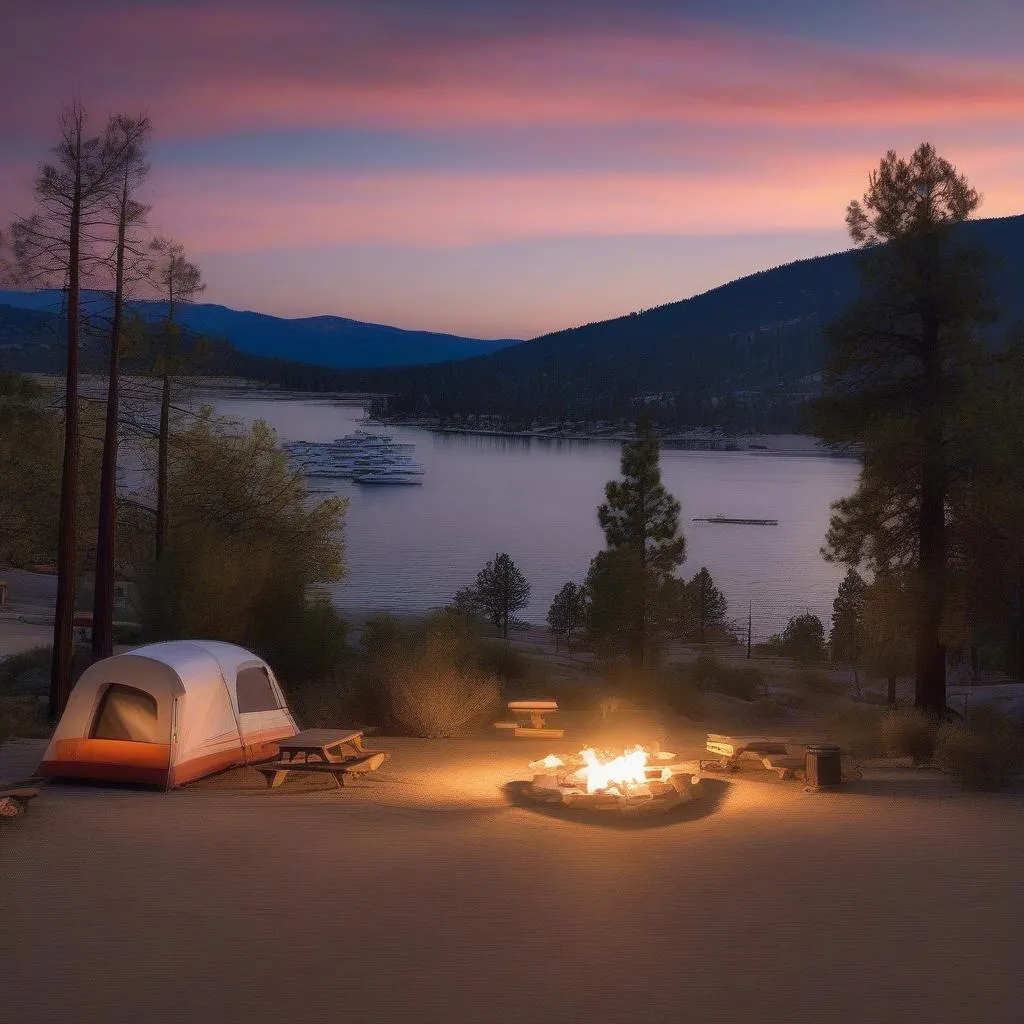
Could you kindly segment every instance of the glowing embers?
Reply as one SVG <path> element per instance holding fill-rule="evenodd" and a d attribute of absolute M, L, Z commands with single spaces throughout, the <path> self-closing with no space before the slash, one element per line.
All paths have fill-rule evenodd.
<path fill-rule="evenodd" d="M 585 748 L 578 754 L 562 757 L 553 754 L 529 764 L 534 774 L 528 790 L 530 797 L 541 802 L 582 809 L 606 810 L 634 814 L 663 813 L 699 795 L 699 779 L 683 768 L 674 754 L 635 746 L 621 753 Z"/>

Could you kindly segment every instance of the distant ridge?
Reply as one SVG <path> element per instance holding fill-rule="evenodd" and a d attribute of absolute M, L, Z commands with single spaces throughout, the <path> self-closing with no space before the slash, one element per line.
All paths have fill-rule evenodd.
<path fill-rule="evenodd" d="M 205 303 L 190 303 L 179 306 L 178 321 L 195 333 L 226 338 L 243 353 L 339 368 L 389 367 L 458 360 L 491 353 L 518 343 L 511 339 L 491 341 L 433 332 L 414 331 L 327 315 L 292 319 Z M 26 310 L 55 313 L 61 309 L 61 293 L 56 291 L 0 291 L 0 303 Z M 162 302 L 145 301 L 132 303 L 147 319 L 156 320 L 163 316 L 166 307 Z M 104 303 L 101 295 L 94 292 L 86 294 L 86 299 L 94 306 Z"/>
<path fill-rule="evenodd" d="M 823 327 L 855 302 L 860 290 L 854 251 L 850 250 L 764 270 L 683 300 L 601 322 L 555 332 L 492 354 L 455 363 L 382 372 L 354 372 L 347 378 L 350 387 L 396 395 L 388 407 L 395 415 L 444 417 L 493 414 L 524 426 L 531 421 L 610 420 L 632 417 L 638 404 L 653 406 L 668 424 L 721 426 L 723 430 L 802 430 L 799 409 L 818 387 L 825 356 Z M 1024 215 L 967 222 L 956 229 L 964 243 L 984 248 L 990 256 L 990 285 L 1001 319 L 988 330 L 994 340 L 1024 322 Z"/>

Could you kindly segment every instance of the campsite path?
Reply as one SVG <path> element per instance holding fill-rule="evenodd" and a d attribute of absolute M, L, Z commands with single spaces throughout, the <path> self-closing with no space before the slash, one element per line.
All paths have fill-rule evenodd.
<path fill-rule="evenodd" d="M 248 791 L 196 787 L 169 794 L 77 786 L 48 786 L 26 815 L 0 824 L 0 876 L 4 881 L 4 1008 L 21 1024 L 69 1018 L 80 1022 L 265 1021 L 365 1018 L 391 1022 L 711 1022 L 1016 1021 L 1024 991 L 1017 960 L 1024 933 L 1024 885 L 1018 864 L 1024 805 L 1020 795 L 964 796 L 928 773 L 880 773 L 840 793 L 809 796 L 796 786 L 723 782 L 700 816 L 651 829 L 627 830 L 556 819 L 504 803 L 493 782 L 521 776 L 529 745 L 478 741 L 469 744 L 379 740 L 392 749 L 391 780 L 357 782 L 343 791 Z M 25 760 L 29 745 L 0 749 L 0 775 L 12 753 Z M 418 788 L 422 796 L 399 801 L 386 795 Z"/>

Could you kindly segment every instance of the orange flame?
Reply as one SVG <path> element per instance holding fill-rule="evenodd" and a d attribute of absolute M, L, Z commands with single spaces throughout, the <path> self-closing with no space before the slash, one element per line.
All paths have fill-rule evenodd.
<path fill-rule="evenodd" d="M 642 747 L 638 746 L 631 750 L 607 762 L 601 762 L 594 748 L 586 748 L 581 751 L 581 756 L 586 764 L 576 773 L 585 783 L 588 794 L 615 788 L 623 791 L 626 786 L 645 784 L 648 759 L 647 753 Z"/>

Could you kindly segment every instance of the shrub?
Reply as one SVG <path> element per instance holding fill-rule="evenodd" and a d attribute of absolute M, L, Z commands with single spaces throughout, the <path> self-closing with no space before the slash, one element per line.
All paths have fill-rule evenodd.
<path fill-rule="evenodd" d="M 476 656 L 477 665 L 486 673 L 494 675 L 504 682 L 514 682 L 526 679 L 531 674 L 531 662 L 525 655 L 506 644 L 493 642 L 482 642 L 477 645 Z"/>
<path fill-rule="evenodd" d="M 884 750 L 881 732 L 881 721 L 883 716 L 880 711 L 856 705 L 851 705 L 835 710 L 825 716 L 825 728 L 829 737 L 842 748 L 844 752 L 857 756 L 869 757 L 881 754 Z"/>
<path fill-rule="evenodd" d="M 901 756 L 910 756 L 918 763 L 930 758 L 934 753 L 937 735 L 937 725 L 925 714 L 916 708 L 897 708 L 886 711 L 880 718 L 880 738 L 885 753 Z"/>
<path fill-rule="evenodd" d="M 998 791 L 1009 786 L 1024 766 L 1024 733 L 1019 723 L 988 708 L 982 707 L 968 713 L 966 721 L 945 724 L 939 729 L 935 752 L 936 760 L 961 785 L 971 790 Z"/>
<path fill-rule="evenodd" d="M 52 648 L 40 646 L 7 656 L 0 664 L 0 693 L 19 694 L 25 693 L 39 695 L 48 694 L 52 652 Z"/>
<path fill-rule="evenodd" d="M 500 707 L 500 688 L 496 676 L 483 674 L 475 668 L 459 664 L 451 649 L 436 638 L 431 638 L 421 652 L 413 656 L 399 655 L 388 660 L 384 668 L 384 682 L 389 711 L 396 724 L 417 736 L 436 738 L 459 735 L 481 725 L 496 714 Z"/>
<path fill-rule="evenodd" d="M 300 597 L 290 604 L 270 600 L 256 607 L 246 635 L 246 645 L 264 657 L 284 684 L 294 686 L 321 680 L 338 680 L 344 673 L 350 654 L 347 641 L 348 627 L 325 595 L 318 595 L 309 601 Z"/>
<path fill-rule="evenodd" d="M 832 678 L 826 671 L 808 668 L 799 672 L 793 681 L 796 688 L 806 693 L 818 695 L 838 695 L 845 692 L 845 687 L 840 683 Z"/>

